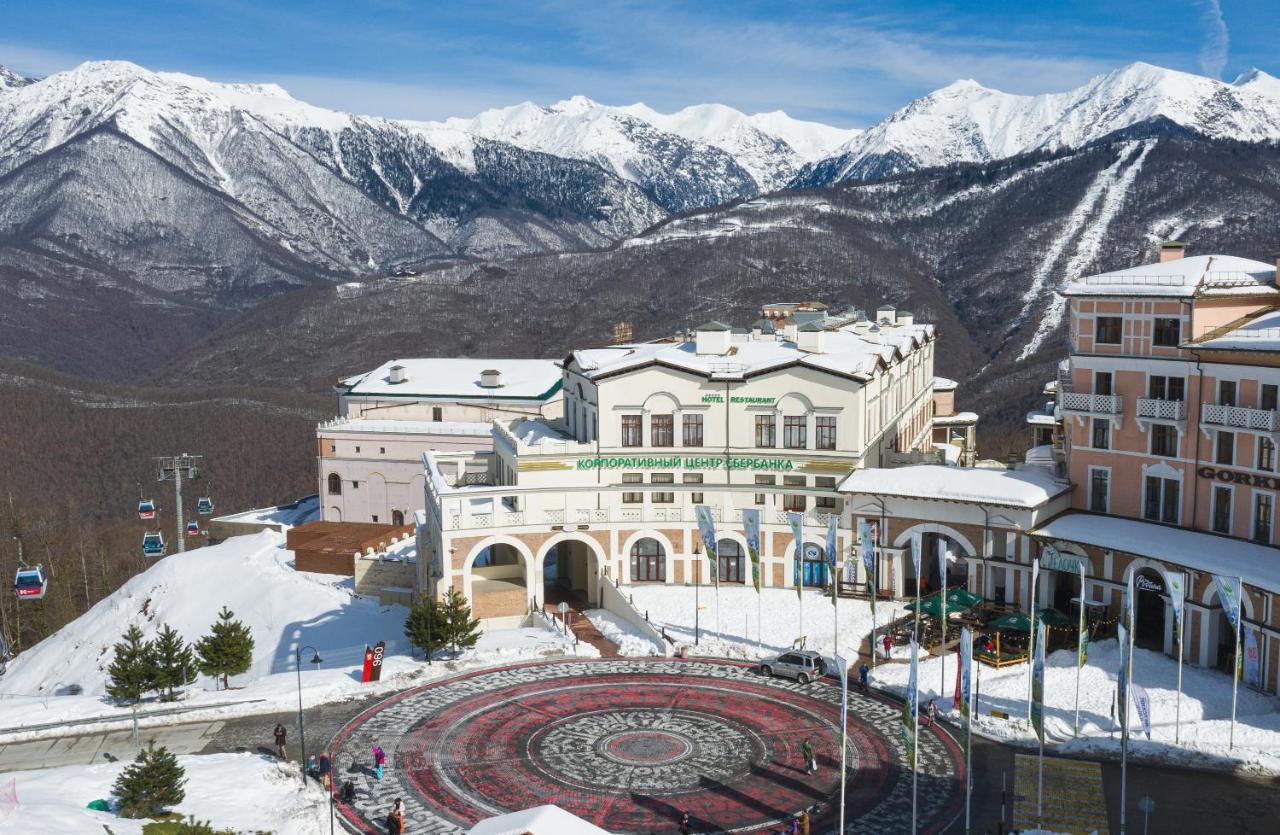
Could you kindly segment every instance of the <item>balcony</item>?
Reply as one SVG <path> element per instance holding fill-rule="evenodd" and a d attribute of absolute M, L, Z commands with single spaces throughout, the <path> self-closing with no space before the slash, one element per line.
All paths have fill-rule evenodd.
<path fill-rule="evenodd" d="M 1202 404 L 1201 423 L 1205 425 L 1272 433 L 1280 429 L 1280 411 L 1211 404 Z"/>
<path fill-rule="evenodd" d="M 1136 418 L 1143 419 L 1182 422 L 1186 420 L 1187 414 L 1187 407 L 1185 401 L 1180 401 L 1149 398 L 1138 398 L 1136 404 Z"/>
<path fill-rule="evenodd" d="M 1119 395 L 1094 394 L 1079 392 L 1066 391 L 1061 393 L 1063 410 L 1067 412 L 1095 415 L 1112 416 L 1119 416 L 1122 412 L 1123 398 Z"/>

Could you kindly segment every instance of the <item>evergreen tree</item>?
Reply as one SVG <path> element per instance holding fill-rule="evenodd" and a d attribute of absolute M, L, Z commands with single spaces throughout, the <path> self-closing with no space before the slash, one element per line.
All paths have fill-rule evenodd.
<path fill-rule="evenodd" d="M 444 641 L 456 652 L 461 648 L 467 648 L 475 645 L 480 635 L 479 620 L 471 618 L 471 609 L 464 596 L 451 587 L 446 593 L 439 619 L 444 623 Z"/>
<path fill-rule="evenodd" d="M 428 653 L 433 653 L 446 645 L 444 628 L 445 621 L 440 603 L 426 593 L 418 596 L 413 602 L 405 622 L 404 633 L 411 645 Z"/>
<path fill-rule="evenodd" d="M 143 634 L 136 624 L 132 624 L 125 633 L 122 641 L 115 644 L 113 658 L 107 670 L 110 681 L 106 688 L 108 694 L 119 700 L 137 702 L 143 693 L 154 689 L 156 677 L 152 644 L 143 640 Z"/>
<path fill-rule="evenodd" d="M 185 773 L 173 754 L 164 747 L 157 747 L 151 743 L 139 753 L 137 759 L 124 770 L 113 785 L 112 792 L 119 800 L 122 817 L 131 818 L 151 818 L 160 816 L 169 808 L 182 802 L 185 796 Z"/>
<path fill-rule="evenodd" d="M 165 701 L 174 701 L 174 689 L 191 684 L 196 680 L 198 670 L 192 647 L 171 626 L 164 624 L 152 645 L 152 653 L 155 670 L 155 687 L 165 691 Z"/>
<path fill-rule="evenodd" d="M 205 674 L 221 678 L 225 690 L 229 685 L 229 676 L 247 672 L 252 662 L 254 642 L 249 630 L 242 622 L 234 619 L 234 614 L 224 605 L 211 629 L 211 633 L 198 641 L 195 647 L 200 671 Z"/>

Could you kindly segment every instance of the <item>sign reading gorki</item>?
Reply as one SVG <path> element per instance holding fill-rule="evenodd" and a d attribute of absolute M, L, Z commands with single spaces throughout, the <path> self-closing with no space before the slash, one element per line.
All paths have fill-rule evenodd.
<path fill-rule="evenodd" d="M 732 469 L 787 471 L 796 469 L 791 459 L 744 456 L 717 457 L 713 456 L 690 456 L 671 455 L 667 456 L 602 456 L 577 459 L 576 470 L 608 469 L 680 469 L 703 470 Z"/>
<path fill-rule="evenodd" d="M 1238 472 L 1206 466 L 1200 466 L 1197 471 L 1200 476 L 1207 479 L 1215 479 L 1222 482 L 1239 484 L 1270 489 L 1280 489 L 1280 478 L 1268 476 Z"/>
<path fill-rule="evenodd" d="M 731 395 L 729 399 L 730 403 L 754 405 L 771 405 L 776 402 L 776 398 L 772 397 L 764 397 Z M 724 403 L 724 396 L 719 394 L 709 393 L 702 395 L 701 402 L 706 403 Z"/>

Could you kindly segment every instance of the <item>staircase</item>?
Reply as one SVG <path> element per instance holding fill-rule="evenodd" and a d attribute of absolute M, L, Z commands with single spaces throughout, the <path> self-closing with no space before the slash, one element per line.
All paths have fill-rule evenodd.
<path fill-rule="evenodd" d="M 561 602 L 568 604 L 570 615 L 570 629 L 577 639 L 596 648 L 602 657 L 612 658 L 619 657 L 619 646 L 605 637 L 584 614 L 588 604 L 584 594 L 567 591 L 557 586 L 549 586 L 546 593 L 548 597 L 543 607 L 553 619 L 560 621 L 559 606 Z"/>

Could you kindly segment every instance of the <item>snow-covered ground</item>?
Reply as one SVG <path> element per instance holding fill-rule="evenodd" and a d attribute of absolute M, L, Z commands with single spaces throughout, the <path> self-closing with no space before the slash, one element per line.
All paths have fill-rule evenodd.
<path fill-rule="evenodd" d="M 665 648 L 647 636 L 638 628 L 604 609 L 589 609 L 585 613 L 589 620 L 601 633 L 603 637 L 619 645 L 619 654 L 623 656 L 658 656 L 665 655 Z"/>
<path fill-rule="evenodd" d="M 630 595 L 638 612 L 647 614 L 654 625 L 665 630 L 677 644 L 688 644 L 690 654 L 756 660 L 762 655 L 788 650 L 802 634 L 805 638 L 805 648 L 818 651 L 829 657 L 835 654 L 835 628 L 831 598 L 815 590 L 805 590 L 802 603 L 793 589 L 762 588 L 759 597 L 751 586 L 721 584 L 718 594 L 713 586 L 632 585 L 621 588 L 624 594 Z M 869 600 L 842 599 L 838 601 L 840 650 L 851 662 L 864 638 L 871 632 L 872 622 Z M 904 612 L 900 604 L 880 600 L 876 606 L 876 624 L 881 629 Z M 700 608 L 697 620 L 700 641 L 694 645 L 695 601 Z"/>
<path fill-rule="evenodd" d="M 1234 749 L 1228 749 L 1231 708 L 1231 678 L 1227 674 L 1184 665 L 1179 744 L 1175 747 L 1176 661 L 1160 653 L 1136 648 L 1133 681 L 1147 690 L 1151 703 L 1152 738 L 1149 742 L 1142 732 L 1136 708 L 1131 705 L 1130 753 L 1138 757 L 1202 766 L 1212 764 L 1280 773 L 1280 715 L 1276 699 L 1243 687 L 1239 688 Z M 1093 644 L 1080 677 L 1080 739 L 1073 738 L 1076 684 L 1075 650 L 1056 651 L 1046 660 L 1046 741 L 1059 745 L 1064 753 L 1119 752 L 1119 729 L 1111 717 L 1120 654 L 1115 639 Z M 1031 743 L 1034 739 L 1026 723 L 1027 664 L 995 669 L 981 665 L 978 713 L 975 718 L 975 732 L 1011 742 Z M 880 665 L 871 683 L 896 694 L 904 694 L 909 670 L 907 664 Z M 922 661 L 919 678 L 922 705 L 939 695 L 942 673 L 938 657 Z M 939 712 L 950 712 L 957 660 L 953 654 L 946 659 L 945 696 L 938 700 Z M 1009 713 L 1009 721 L 990 716 L 992 709 Z"/>
<path fill-rule="evenodd" d="M 309 649 L 302 654 L 304 699 L 310 704 L 396 690 L 455 672 L 493 664 L 575 652 L 571 639 L 540 628 L 487 633 L 477 646 L 430 668 L 412 656 L 402 631 L 407 609 L 355 594 L 351 578 L 295 571 L 282 534 L 267 531 L 161 559 L 65 628 L 15 657 L 0 684 L 0 733 L 9 738 L 59 734 L 62 729 L 21 732 L 21 727 L 112 715 L 127 723 L 131 712 L 115 705 L 104 695 L 112 648 L 128 625 L 136 622 L 149 640 L 163 623 L 169 623 L 191 642 L 203 636 L 224 604 L 251 629 L 256 647 L 250 671 L 231 679 L 232 690 L 217 690 L 214 680 L 204 676 L 184 693 L 182 707 L 207 706 L 187 719 L 267 712 L 296 703 L 297 683 L 294 661 L 297 648 L 314 646 L 323 660 L 318 668 L 308 663 L 314 653 Z M 382 640 L 388 644 L 381 681 L 374 686 L 360 683 L 364 647 Z M 71 683 L 81 686 L 84 695 L 61 695 Z M 169 709 L 172 705 L 146 703 L 140 712 Z M 581 645 L 577 654 L 593 654 L 595 650 Z"/>
<path fill-rule="evenodd" d="M 210 821 L 216 830 L 229 829 L 239 832 L 271 831 L 275 835 L 311 835 L 328 830 L 327 794 L 313 781 L 304 792 L 295 769 L 286 769 L 272 759 L 246 753 L 177 757 L 186 772 L 185 800 L 172 811 Z M 141 835 L 143 822 L 85 808 L 90 801 L 110 798 L 112 784 L 128 763 L 121 762 L 87 766 L 73 766 L 0 775 L 0 798 L 7 797 L 12 779 L 19 806 L 9 812 L 0 800 L 0 835 L 37 833 Z"/>

